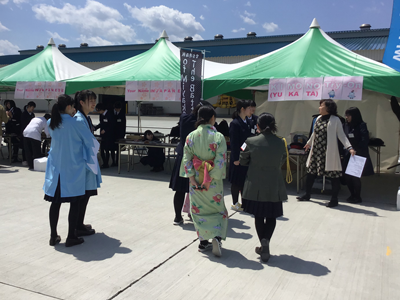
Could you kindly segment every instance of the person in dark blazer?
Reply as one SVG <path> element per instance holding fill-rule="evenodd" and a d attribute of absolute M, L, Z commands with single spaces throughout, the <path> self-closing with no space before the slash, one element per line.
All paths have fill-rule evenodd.
<path fill-rule="evenodd" d="M 118 150 L 119 152 L 117 141 L 125 138 L 126 130 L 126 117 L 125 113 L 122 109 L 122 104 L 120 101 L 116 101 L 114 105 L 114 116 L 115 120 L 114 129 L 114 134 L 115 140 L 113 145 L 113 149 L 111 150 L 112 166 L 117 166 L 118 164 Z"/>
<path fill-rule="evenodd" d="M 175 150 L 177 154 L 172 173 L 170 180 L 169 188 L 175 191 L 174 200 L 174 206 L 175 216 L 173 224 L 175 225 L 179 225 L 183 224 L 182 211 L 186 193 L 189 193 L 189 178 L 180 177 L 179 174 L 181 164 L 183 156 L 183 148 L 188 134 L 195 130 L 195 124 L 197 121 L 197 117 L 198 111 L 201 107 L 205 105 L 212 106 L 208 101 L 201 100 L 199 104 L 195 107 L 191 114 L 182 114 L 179 121 L 180 127 L 180 140 L 178 145 Z"/>
<path fill-rule="evenodd" d="M 114 138 L 114 124 L 115 124 L 113 111 L 107 110 L 102 102 L 96 105 L 96 111 L 100 113 L 99 119 L 101 123 L 96 126 L 96 129 L 100 128 L 101 144 L 100 146 L 101 150 L 101 155 L 103 162 L 102 168 L 108 168 L 109 166 L 110 151 L 113 149 L 115 139 Z"/>
<path fill-rule="evenodd" d="M 251 132 L 252 137 L 253 136 L 257 134 L 257 121 L 258 117 L 259 116 L 255 115 L 256 107 L 256 103 L 253 99 L 250 103 L 251 111 L 251 116 L 247 118 L 249 120 L 249 124 Z"/>
<path fill-rule="evenodd" d="M 9 119 L 9 120 L 6 124 L 6 133 L 9 134 L 15 134 L 16 136 L 11 138 L 12 147 L 13 149 L 13 153 L 8 155 L 12 155 L 12 162 L 20 162 L 18 159 L 18 155 L 19 149 L 21 142 L 21 117 L 22 113 L 20 109 L 21 108 L 16 107 L 15 102 L 12 100 L 7 100 L 5 101 L 6 109 L 6 113 Z"/>
<path fill-rule="evenodd" d="M 141 158 L 140 161 L 143 165 L 148 165 L 154 168 L 150 171 L 155 172 L 160 172 L 164 170 L 164 169 L 163 165 L 165 161 L 165 156 L 164 149 L 162 148 L 152 147 L 148 147 L 147 150 L 148 155 Z M 159 143 L 161 142 L 158 138 L 154 136 L 153 132 L 149 130 L 145 130 L 143 140 L 145 144 L 154 143 Z"/>
<path fill-rule="evenodd" d="M 233 201 L 232 210 L 241 211 L 241 205 L 238 200 L 240 191 L 242 193 L 248 167 L 239 164 L 239 159 L 241 147 L 245 141 L 251 134 L 250 124 L 247 118 L 251 116 L 251 112 L 250 101 L 246 100 L 238 100 L 236 110 L 232 116 L 233 120 L 230 124 L 230 146 L 231 152 L 229 170 L 229 181 L 231 184 L 231 192 Z"/>
<path fill-rule="evenodd" d="M 367 159 L 363 171 L 362 176 L 366 176 L 373 175 L 374 173 L 372 162 L 369 153 L 368 145 L 369 141 L 369 134 L 366 123 L 363 121 L 362 116 L 360 110 L 356 107 L 351 107 L 345 111 L 346 121 L 344 125 L 344 131 L 353 148 L 359 156 L 365 157 Z M 347 200 L 350 203 L 361 203 L 362 199 L 360 195 L 361 193 L 361 178 L 356 177 L 346 174 L 345 175 L 345 179 L 346 183 L 351 195 Z M 347 150 L 344 156 L 344 166 L 343 170 L 346 170 L 350 158 L 350 154 Z"/>
<path fill-rule="evenodd" d="M 276 224 L 276 218 L 283 215 L 282 201 L 288 199 L 284 180 L 282 176 L 281 166 L 286 162 L 287 156 L 287 151 L 283 139 L 275 135 L 277 129 L 275 119 L 273 115 L 268 113 L 263 113 L 259 116 L 257 127 L 260 133 L 258 136 L 250 137 L 245 142 L 244 149 L 240 154 L 240 165 L 248 167 L 243 193 L 243 202 L 242 207 L 245 212 L 252 214 L 255 218 L 255 225 L 258 237 L 261 243 L 261 247 L 256 247 L 256 253 L 261 255 L 262 261 L 267 262 L 270 256 L 269 247 L 269 243 L 273 234 Z"/>
<path fill-rule="evenodd" d="M 31 101 L 24 107 L 22 114 L 21 115 L 21 130 L 20 139 L 21 141 L 20 146 L 22 149 L 22 154 L 23 158 L 22 165 L 24 166 L 28 166 L 28 162 L 27 162 L 25 149 L 24 144 L 24 139 L 23 132 L 26 128 L 32 119 L 35 118 L 35 114 L 33 112 L 36 107 L 36 106 L 35 102 Z"/>

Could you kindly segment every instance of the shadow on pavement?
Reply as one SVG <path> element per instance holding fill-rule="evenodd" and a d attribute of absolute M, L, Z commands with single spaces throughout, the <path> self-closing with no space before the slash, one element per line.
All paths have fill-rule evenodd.
<path fill-rule="evenodd" d="M 331 209 L 339 210 L 345 212 L 353 213 L 364 214 L 370 216 L 376 217 L 380 217 L 377 213 L 372 211 L 348 205 L 345 205 L 339 202 L 339 205 Z M 326 206 L 326 203 L 324 203 L 313 201 L 309 201 L 318 204 L 322 206 Z"/>
<path fill-rule="evenodd" d="M 20 171 L 16 169 L 9 170 L 2 167 L 0 167 L 0 174 L 15 173 Z"/>
<path fill-rule="evenodd" d="M 209 260 L 218 263 L 222 264 L 229 268 L 236 268 L 254 270 L 261 270 L 265 267 L 259 262 L 248 259 L 238 252 L 233 250 L 222 248 L 222 256 L 218 257 L 214 256 L 211 251 L 203 253 Z"/>
<path fill-rule="evenodd" d="M 278 256 L 272 255 L 268 263 L 268 267 L 274 267 L 288 272 L 300 274 L 304 274 L 316 276 L 325 276 L 329 274 L 330 270 L 326 267 L 318 263 L 310 261 L 306 261 L 291 255 L 287 255 L 279 255 Z"/>
<path fill-rule="evenodd" d="M 83 244 L 75 246 L 68 248 L 66 248 L 64 243 L 58 245 L 54 248 L 58 251 L 75 256 L 79 260 L 84 262 L 99 261 L 108 259 L 112 257 L 118 253 L 122 254 L 126 254 L 132 252 L 132 250 L 125 247 L 121 247 L 121 243 L 120 240 L 112 238 L 108 236 L 104 233 L 96 233 L 95 235 L 84 237 L 85 241 Z"/>

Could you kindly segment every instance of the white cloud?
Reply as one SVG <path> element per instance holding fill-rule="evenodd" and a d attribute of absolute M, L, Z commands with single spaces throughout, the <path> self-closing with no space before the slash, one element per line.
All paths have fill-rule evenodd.
<path fill-rule="evenodd" d="M 66 38 L 62 38 L 57 32 L 53 32 L 46 30 L 46 31 L 49 35 L 51 37 L 55 39 L 67 42 L 70 41 Z"/>
<path fill-rule="evenodd" d="M 207 9 L 208 9 L 208 6 L 207 5 L 203 5 L 204 8 Z M 7 0 L 7 1 L 8 1 L 9 0 Z"/>
<path fill-rule="evenodd" d="M 0 40 L 0 55 L 14 54 L 18 54 L 19 47 L 13 44 L 7 40 Z"/>
<path fill-rule="evenodd" d="M 242 31 L 246 30 L 244 29 L 246 28 L 242 28 L 238 29 L 233 29 L 232 32 L 235 33 Z"/>
<path fill-rule="evenodd" d="M 254 17 L 257 15 L 253 13 L 250 13 L 245 10 L 244 13 L 246 16 L 250 17 Z"/>
<path fill-rule="evenodd" d="M 246 16 L 241 15 L 239 16 L 243 19 L 244 23 L 250 24 L 251 25 L 255 25 L 256 23 L 254 20 Z"/>
<path fill-rule="evenodd" d="M 10 1 L 8 0 L 0 0 L 0 4 L 4 5 L 8 3 Z"/>
<path fill-rule="evenodd" d="M 251 4 L 249 0 L 245 5 L 245 6 L 249 6 L 250 8 Z"/>
<path fill-rule="evenodd" d="M 17 5 L 24 3 L 29 3 L 29 0 L 13 0 L 13 2 Z"/>
<path fill-rule="evenodd" d="M 265 23 L 263 24 L 263 28 L 268 32 L 270 33 L 276 31 L 278 29 L 278 25 L 272 22 L 270 23 Z"/>
<path fill-rule="evenodd" d="M 200 18 L 202 20 L 204 20 L 205 19 L 203 15 L 201 15 Z"/>
<path fill-rule="evenodd" d="M 96 38 L 100 37 L 101 39 L 106 38 L 115 42 L 132 42 L 137 33 L 129 26 L 117 21 L 123 19 L 123 17 L 116 9 L 106 6 L 99 2 L 92 0 L 87 0 L 87 1 L 84 7 L 77 7 L 67 3 L 62 8 L 58 8 L 50 5 L 43 4 L 35 5 L 31 8 L 35 13 L 35 17 L 40 20 L 46 21 L 50 23 L 67 24 L 72 26 L 80 33 L 86 36 Z"/>
<path fill-rule="evenodd" d="M 123 4 L 128 10 L 133 18 L 139 21 L 143 27 L 150 29 L 152 31 L 161 33 L 164 30 L 166 30 L 171 40 L 183 40 L 185 36 L 191 36 L 197 39 L 203 39 L 198 33 L 205 31 L 204 27 L 200 24 L 192 14 L 188 13 L 183 13 L 177 10 L 162 5 L 149 8 L 144 7 L 142 8 L 132 7 L 126 3 Z"/>
<path fill-rule="evenodd" d="M 9 29 L 3 25 L 2 24 L 0 21 L 0 32 L 3 31 L 10 31 L 10 29 Z"/>
<path fill-rule="evenodd" d="M 88 37 L 84 35 L 80 35 L 79 41 L 88 43 L 89 46 L 102 46 L 113 45 L 113 43 L 109 41 L 97 36 L 95 37 Z"/>

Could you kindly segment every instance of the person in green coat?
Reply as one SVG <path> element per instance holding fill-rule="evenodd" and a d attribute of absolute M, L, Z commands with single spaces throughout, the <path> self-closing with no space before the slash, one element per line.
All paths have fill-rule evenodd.
<path fill-rule="evenodd" d="M 285 143 L 283 139 L 275 135 L 277 129 L 275 119 L 273 115 L 268 113 L 262 113 L 257 120 L 257 130 L 261 133 L 257 136 L 249 137 L 242 147 L 242 151 L 240 155 L 240 164 L 249 167 L 244 186 L 242 207 L 245 212 L 252 214 L 255 218 L 255 225 L 258 237 L 261 243 L 261 247 L 256 247 L 256 253 L 261 256 L 262 261 L 266 262 L 270 259 L 269 243 L 273 234 L 276 224 L 276 218 L 283 215 L 282 201 L 287 200 L 287 196 L 285 184 L 282 174 L 281 168 L 287 157 L 287 153 Z"/>
<path fill-rule="evenodd" d="M 221 240 L 225 240 L 227 231 L 228 221 L 228 214 L 224 203 L 223 180 L 226 176 L 226 154 L 227 148 L 224 136 L 214 128 L 216 113 L 212 106 L 202 106 L 198 112 L 198 120 L 195 125 L 196 129 L 187 135 L 184 147 L 184 152 L 180 169 L 180 176 L 190 179 L 189 195 L 191 208 L 191 215 L 200 243 L 197 251 L 202 252 L 212 248 L 213 255 L 221 256 Z M 212 238 L 212 243 L 208 242 Z"/>

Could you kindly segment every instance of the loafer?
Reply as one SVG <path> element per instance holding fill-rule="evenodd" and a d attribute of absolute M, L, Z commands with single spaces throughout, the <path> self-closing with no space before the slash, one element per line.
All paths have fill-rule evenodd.
<path fill-rule="evenodd" d="M 331 208 L 338 206 L 338 201 L 336 200 L 332 200 L 325 206 Z"/>
<path fill-rule="evenodd" d="M 261 242 L 261 260 L 264 262 L 268 262 L 268 261 L 270 257 L 269 241 L 266 239 L 262 239 Z"/>
<path fill-rule="evenodd" d="M 310 201 L 310 196 L 306 194 L 305 195 L 298 197 L 295 198 L 299 201 Z"/>
<path fill-rule="evenodd" d="M 81 229 L 77 229 L 76 232 L 76 236 L 87 236 L 95 234 L 95 230 L 93 229 L 87 229 L 83 230 Z"/>
<path fill-rule="evenodd" d="M 84 224 L 84 227 L 86 227 L 86 229 L 92 229 L 92 228 L 91 224 Z"/>
<path fill-rule="evenodd" d="M 353 204 L 362 203 L 362 199 L 359 197 L 354 197 L 353 199 L 346 201 Z"/>
<path fill-rule="evenodd" d="M 180 225 L 184 223 L 184 222 L 183 218 L 179 219 L 177 219 L 175 218 L 173 222 L 173 225 Z"/>
<path fill-rule="evenodd" d="M 66 241 L 65 245 L 66 247 L 70 247 L 81 244 L 84 242 L 84 239 L 79 237 L 74 237 L 76 238 L 67 238 Z"/>
<path fill-rule="evenodd" d="M 55 245 L 60 243 L 61 239 L 62 238 L 58 235 L 55 237 L 51 237 L 49 241 L 49 245 L 51 246 L 55 246 Z"/>

